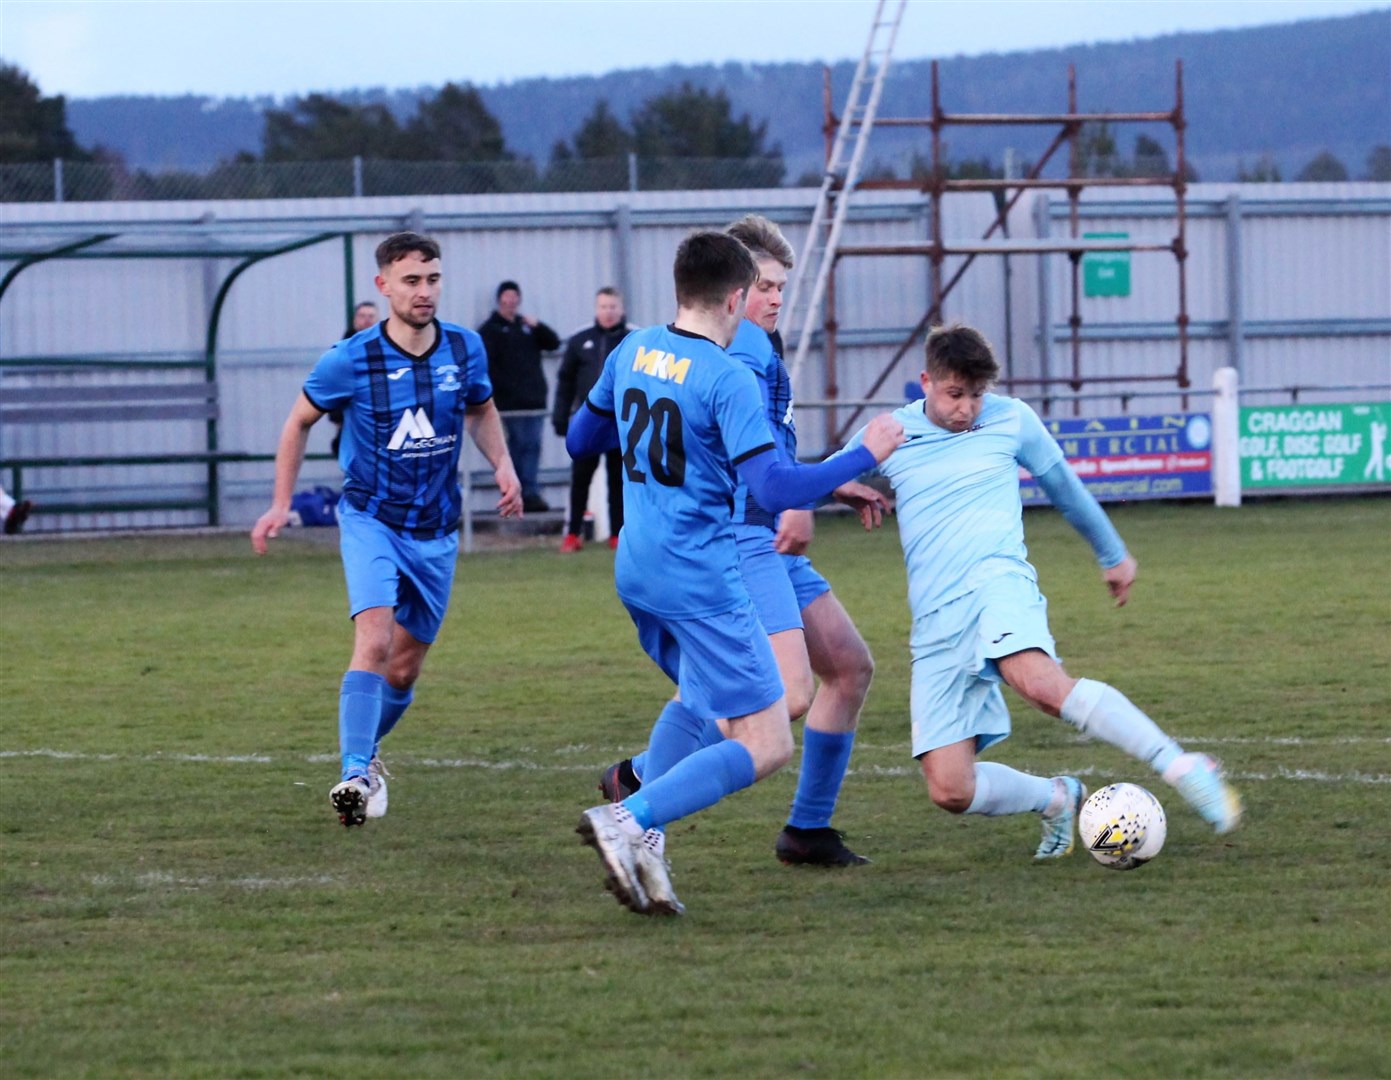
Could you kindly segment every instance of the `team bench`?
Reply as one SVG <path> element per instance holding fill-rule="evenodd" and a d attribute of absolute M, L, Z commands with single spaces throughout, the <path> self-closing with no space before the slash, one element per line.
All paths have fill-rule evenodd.
<path fill-rule="evenodd" d="M 201 381 L 94 384 L 86 379 L 74 385 L 61 384 L 6 386 L 0 392 L 0 431 L 11 432 L 18 428 L 53 431 L 53 436 L 24 439 L 32 450 L 0 457 L 0 470 L 8 471 L 12 497 L 35 499 L 34 514 L 51 515 L 165 511 L 202 511 L 210 524 L 218 524 L 218 466 L 224 463 L 270 460 L 271 456 L 212 450 L 211 426 L 219 414 L 217 382 Z M 95 425 L 163 424 L 189 421 L 209 425 L 190 429 L 201 449 L 145 453 L 89 452 L 65 453 L 60 449 L 65 434 L 90 432 Z M 156 493 L 142 472 L 135 483 L 121 486 L 106 478 L 83 478 L 81 482 L 54 476 L 53 470 L 163 467 L 168 466 L 196 466 L 198 480 L 175 484 L 176 494 Z M 123 441 L 139 446 L 140 433 Z M 58 450 L 44 450 L 44 443 L 57 444 Z M 101 492 L 91 497 L 79 497 L 85 492 Z M 34 483 L 34 472 L 44 479 Z"/>

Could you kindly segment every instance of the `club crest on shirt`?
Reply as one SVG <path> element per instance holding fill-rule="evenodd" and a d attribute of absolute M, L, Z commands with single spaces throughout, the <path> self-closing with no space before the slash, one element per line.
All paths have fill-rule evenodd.
<path fill-rule="evenodd" d="M 459 391 L 463 385 L 458 381 L 457 376 L 460 369 L 457 365 L 447 364 L 438 366 L 434 369 L 436 374 L 442 379 L 435 389 L 442 391 Z"/>

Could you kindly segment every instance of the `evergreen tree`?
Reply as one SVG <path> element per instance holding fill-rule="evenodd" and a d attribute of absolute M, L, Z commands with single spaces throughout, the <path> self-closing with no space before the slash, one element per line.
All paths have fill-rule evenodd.
<path fill-rule="evenodd" d="M 607 99 L 600 99 L 575 135 L 573 148 L 563 140 L 557 142 L 552 151 L 552 161 L 590 160 L 623 157 L 632 151 L 634 146 L 634 136 L 610 110 Z"/>
<path fill-rule="evenodd" d="M 408 160 L 429 161 L 488 162 L 511 161 L 515 156 L 508 152 L 500 123 L 487 108 L 477 90 L 470 85 L 459 85 L 451 82 L 446 84 L 435 97 L 420 104 L 416 114 L 406 125 L 400 156 Z"/>
<path fill-rule="evenodd" d="M 1303 167 L 1296 176 L 1296 180 L 1309 182 L 1348 181 L 1349 173 L 1343 163 L 1328 150 L 1324 150 Z"/>
<path fill-rule="evenodd" d="M 44 97 L 37 86 L 21 68 L 0 62 L 0 160 L 8 164 L 31 162 L 50 162 L 55 159 L 70 161 L 90 161 L 93 155 L 79 147 L 66 122 L 66 102 L 64 96 Z"/>
<path fill-rule="evenodd" d="M 1283 178 L 1278 164 L 1271 155 L 1267 153 L 1261 156 L 1248 172 L 1244 162 L 1238 162 L 1237 177 L 1238 182 L 1247 183 L 1276 183 L 1281 182 Z"/>
<path fill-rule="evenodd" d="M 677 89 L 649 98 L 632 116 L 632 129 L 644 189 L 769 187 L 781 185 L 784 169 L 780 146 L 765 147 L 767 122 L 755 125 L 747 113 L 737 119 L 732 116 L 730 100 L 723 89 L 713 93 L 685 82 Z M 703 167 L 692 159 L 741 159 L 738 166 Z"/>
<path fill-rule="evenodd" d="M 1371 181 L 1391 181 L 1391 145 L 1381 144 L 1374 147 L 1370 152 L 1367 159 L 1365 173 L 1363 179 Z"/>
<path fill-rule="evenodd" d="M 290 108 L 283 110 L 266 110 L 263 137 L 263 161 L 270 162 L 312 161 L 340 161 L 358 156 L 371 159 L 402 158 L 404 149 L 402 131 L 394 116 L 386 106 L 378 104 L 352 106 L 322 94 L 311 94 L 292 102 Z"/>
<path fill-rule="evenodd" d="M 1136 138 L 1135 142 L 1132 174 L 1138 176 L 1161 177 L 1171 175 L 1172 171 L 1166 150 L 1158 141 L 1141 133 Z"/>

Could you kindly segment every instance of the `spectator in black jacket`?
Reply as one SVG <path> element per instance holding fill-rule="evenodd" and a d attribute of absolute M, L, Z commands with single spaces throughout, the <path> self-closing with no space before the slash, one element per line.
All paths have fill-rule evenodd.
<path fill-rule="evenodd" d="M 505 280 L 499 284 L 496 293 L 496 310 L 478 328 L 486 349 L 495 402 L 502 416 L 510 451 L 522 486 L 524 510 L 540 513 L 551 509 L 540 493 L 538 477 L 542 430 L 548 392 L 541 366 L 541 353 L 559 348 L 561 342 L 554 330 L 534 317 L 520 314 L 521 289 L 515 281 Z M 521 412 L 535 415 L 510 415 Z"/>
<path fill-rule="evenodd" d="M 622 295 L 615 287 L 606 286 L 598 290 L 595 301 L 595 324 L 573 334 L 569 340 L 558 374 L 552 422 L 555 433 L 564 439 L 571 417 L 583 404 L 601 372 L 607 356 L 633 328 L 626 323 Z M 573 459 L 567 531 L 560 548 L 562 553 L 574 553 L 582 548 L 582 526 L 591 483 L 599 462 L 599 455 Z M 615 548 L 623 519 L 621 472 L 622 455 L 616 450 L 604 454 L 607 476 L 610 535 L 609 548 Z"/>

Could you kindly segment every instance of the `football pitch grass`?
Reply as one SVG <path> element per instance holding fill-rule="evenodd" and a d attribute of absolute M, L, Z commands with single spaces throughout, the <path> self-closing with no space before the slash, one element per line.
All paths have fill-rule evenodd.
<path fill-rule="evenodd" d="M 623 911 L 603 889 L 600 863 L 572 832 L 603 766 L 640 748 L 669 687 L 639 650 L 611 586 L 611 554 L 601 545 L 562 559 L 549 546 L 462 559 L 452 609 L 407 715 L 384 749 L 392 773 L 390 816 L 350 831 L 337 824 L 325 795 L 336 778 L 336 696 L 351 641 L 336 550 L 301 533 L 258 560 L 240 534 L 0 543 L 0 836 L 0 1073 L 8 1077 L 1154 1077 L 1391 1075 L 1391 666 L 1390 499 L 1260 503 L 1229 511 L 1205 505 L 1128 506 L 1112 515 L 1141 564 L 1131 605 L 1112 608 L 1087 548 L 1052 511 L 1027 514 L 1030 548 L 1069 670 L 1115 683 L 1188 746 L 1220 756 L 1246 799 L 1247 822 L 1217 839 L 1168 787 L 1122 754 L 1012 701 L 1016 733 L 986 756 L 1043 774 L 1078 773 L 1089 786 L 1128 779 L 1152 788 L 1168 810 L 1169 841 L 1156 861 L 1129 874 L 1105 870 L 1084 853 L 1035 866 L 1036 818 L 954 818 L 931 806 L 907 749 L 908 611 L 894 526 L 868 537 L 844 519 L 820 522 L 813 554 L 873 648 L 879 666 L 835 823 L 873 865 L 833 872 L 781 866 L 771 852 L 795 783 L 796 765 L 672 829 L 669 850 L 685 919 L 645 919 Z"/>

